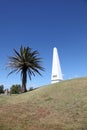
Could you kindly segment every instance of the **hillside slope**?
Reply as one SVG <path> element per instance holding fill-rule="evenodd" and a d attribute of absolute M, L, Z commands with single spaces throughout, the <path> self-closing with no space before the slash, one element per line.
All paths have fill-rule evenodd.
<path fill-rule="evenodd" d="M 0 130 L 87 130 L 87 78 L 77 78 L 79 79 L 74 79 L 61 82 L 38 88 L 39 89 L 33 90 L 33 91 L 18 95 L 4 96 L 0 96 Z"/>

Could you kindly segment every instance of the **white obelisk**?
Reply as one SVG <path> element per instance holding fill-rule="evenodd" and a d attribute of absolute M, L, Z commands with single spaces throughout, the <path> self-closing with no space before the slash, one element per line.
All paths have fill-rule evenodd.
<path fill-rule="evenodd" d="M 57 49 L 55 46 L 53 49 L 53 55 L 52 68 L 51 82 L 51 83 L 55 83 L 60 81 L 63 80 L 61 68 L 58 54 Z"/>

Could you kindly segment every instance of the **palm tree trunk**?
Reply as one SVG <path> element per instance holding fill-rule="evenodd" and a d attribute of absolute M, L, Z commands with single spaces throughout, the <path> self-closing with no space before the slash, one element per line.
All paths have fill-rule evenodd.
<path fill-rule="evenodd" d="M 27 92 L 26 85 L 26 83 L 27 79 L 26 81 L 27 77 L 26 70 L 23 70 L 23 71 L 22 75 L 23 73 L 22 78 L 22 93 Z"/>

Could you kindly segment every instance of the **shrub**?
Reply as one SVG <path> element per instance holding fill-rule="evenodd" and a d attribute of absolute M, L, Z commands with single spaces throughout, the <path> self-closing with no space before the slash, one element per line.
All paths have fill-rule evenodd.
<path fill-rule="evenodd" d="M 17 84 L 16 85 L 12 85 L 12 87 L 10 89 L 10 93 L 13 94 L 17 94 L 21 93 L 21 85 Z"/>
<path fill-rule="evenodd" d="M 34 90 L 34 88 L 32 87 L 30 87 L 29 90 L 30 91 Z"/>
<path fill-rule="evenodd" d="M 4 86 L 2 85 L 0 85 L 0 94 L 3 93 L 4 93 Z"/>

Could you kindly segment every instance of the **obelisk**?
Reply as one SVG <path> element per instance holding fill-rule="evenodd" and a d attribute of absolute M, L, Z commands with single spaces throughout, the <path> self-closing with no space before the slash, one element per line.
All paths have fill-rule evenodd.
<path fill-rule="evenodd" d="M 52 68 L 51 82 L 51 83 L 55 83 L 60 81 L 63 80 L 61 68 L 59 59 L 58 52 L 56 47 L 54 47 L 53 50 L 53 55 Z"/>

